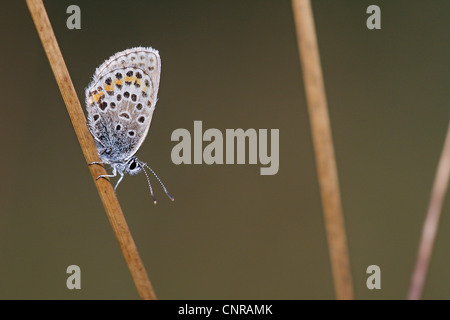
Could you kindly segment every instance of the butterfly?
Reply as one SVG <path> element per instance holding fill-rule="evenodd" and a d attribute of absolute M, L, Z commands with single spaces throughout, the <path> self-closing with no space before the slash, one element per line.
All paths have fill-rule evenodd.
<path fill-rule="evenodd" d="M 165 186 L 153 170 L 145 163 L 139 160 L 135 155 L 147 136 L 156 104 L 159 87 L 161 68 L 161 59 L 158 51 L 150 47 L 136 47 L 119 52 L 112 56 L 97 68 L 90 83 L 86 89 L 86 106 L 88 114 L 87 120 L 89 129 L 95 141 L 101 162 L 94 162 L 90 164 L 109 164 L 112 169 L 112 174 L 98 176 L 96 179 L 120 176 L 114 188 L 116 191 L 125 174 L 134 175 L 143 171 L 146 175 L 152 198 L 156 202 L 150 180 L 145 168 L 149 169 L 161 185 L 167 196 L 173 201 L 174 199 L 168 192 Z"/>

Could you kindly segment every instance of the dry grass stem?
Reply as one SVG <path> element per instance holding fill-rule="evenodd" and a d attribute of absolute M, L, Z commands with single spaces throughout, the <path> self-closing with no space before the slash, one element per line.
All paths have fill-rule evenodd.
<path fill-rule="evenodd" d="M 79 101 L 49 20 L 44 6 L 41 0 L 26 0 L 30 12 L 57 82 L 78 139 L 87 163 L 99 161 L 95 144 L 93 139 L 87 127 L 85 116 Z M 116 236 L 129 269 L 139 294 L 142 299 L 157 299 L 142 262 L 114 191 L 111 185 L 107 180 L 103 179 L 95 180 L 100 175 L 106 174 L 106 170 L 102 166 L 96 165 L 89 166 L 92 176 L 112 227 Z"/>
<path fill-rule="evenodd" d="M 447 190 L 450 173 L 450 123 L 446 136 L 442 153 L 438 166 L 430 199 L 427 215 L 423 226 L 422 235 L 416 262 L 408 295 L 408 300 L 417 300 L 421 298 L 428 270 L 434 244 L 437 232 L 443 204 Z"/>
<path fill-rule="evenodd" d="M 323 79 L 311 5 L 309 0 L 292 0 L 293 10 L 299 51 L 302 68 L 311 127 L 323 209 L 334 285 L 337 299 L 353 299 L 354 297 L 343 214 L 340 196 L 338 177 L 335 158 Z"/>

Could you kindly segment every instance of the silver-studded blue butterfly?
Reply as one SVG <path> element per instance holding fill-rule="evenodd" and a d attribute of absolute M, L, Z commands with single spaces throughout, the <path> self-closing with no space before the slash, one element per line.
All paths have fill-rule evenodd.
<path fill-rule="evenodd" d="M 145 163 L 139 160 L 135 155 L 145 139 L 148 132 L 157 100 L 160 79 L 161 61 L 158 51 L 152 48 L 136 47 L 119 52 L 112 56 L 97 68 L 91 82 L 86 89 L 86 102 L 88 114 L 88 126 L 96 144 L 101 162 L 95 162 L 90 164 L 111 164 L 112 175 L 102 175 L 96 178 L 116 177 L 118 172 L 120 177 L 115 186 L 115 191 L 125 174 L 134 175 L 144 170 L 148 182 L 152 199 L 156 202 L 148 175 L 144 168 L 149 169 L 158 180 L 168 197 L 174 201 L 162 182 L 152 169 Z"/>

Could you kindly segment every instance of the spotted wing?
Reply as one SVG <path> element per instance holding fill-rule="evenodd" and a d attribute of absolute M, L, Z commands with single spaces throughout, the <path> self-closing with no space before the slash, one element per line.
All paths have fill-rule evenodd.
<path fill-rule="evenodd" d="M 102 64 L 96 71 L 92 81 L 86 90 L 86 102 L 88 113 L 88 125 L 96 141 L 100 157 L 105 163 L 120 162 L 134 155 L 144 141 L 149 129 L 158 94 L 161 66 L 161 61 L 157 49 L 139 47 L 130 49 L 117 53 Z"/>

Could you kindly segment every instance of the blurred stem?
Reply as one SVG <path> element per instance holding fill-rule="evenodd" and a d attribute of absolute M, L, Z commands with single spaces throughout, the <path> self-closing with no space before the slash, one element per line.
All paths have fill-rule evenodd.
<path fill-rule="evenodd" d="M 422 231 L 422 235 L 416 262 L 408 295 L 408 300 L 416 300 L 421 299 L 426 278 L 437 232 L 443 204 L 447 190 L 450 173 L 450 124 L 449 124 L 441 156 L 439 162 L 430 199 L 428 210 Z"/>
<path fill-rule="evenodd" d="M 293 10 L 299 51 L 302 68 L 311 127 L 323 209 L 334 285 L 337 299 L 350 299 L 354 298 L 344 221 L 340 196 L 339 185 L 330 124 L 325 91 L 323 80 L 318 47 L 311 5 L 309 0 L 292 0 Z"/>
<path fill-rule="evenodd" d="M 48 59 L 61 93 L 78 139 L 87 163 L 99 161 L 95 143 L 87 127 L 85 117 L 63 58 L 49 20 L 44 6 L 41 0 L 26 0 L 29 9 Z M 157 299 L 142 262 L 114 191 L 110 183 L 105 179 L 96 180 L 97 176 L 106 174 L 106 170 L 101 166 L 92 164 L 89 168 L 97 188 L 113 230 L 118 241 L 139 294 L 142 299 Z"/>

